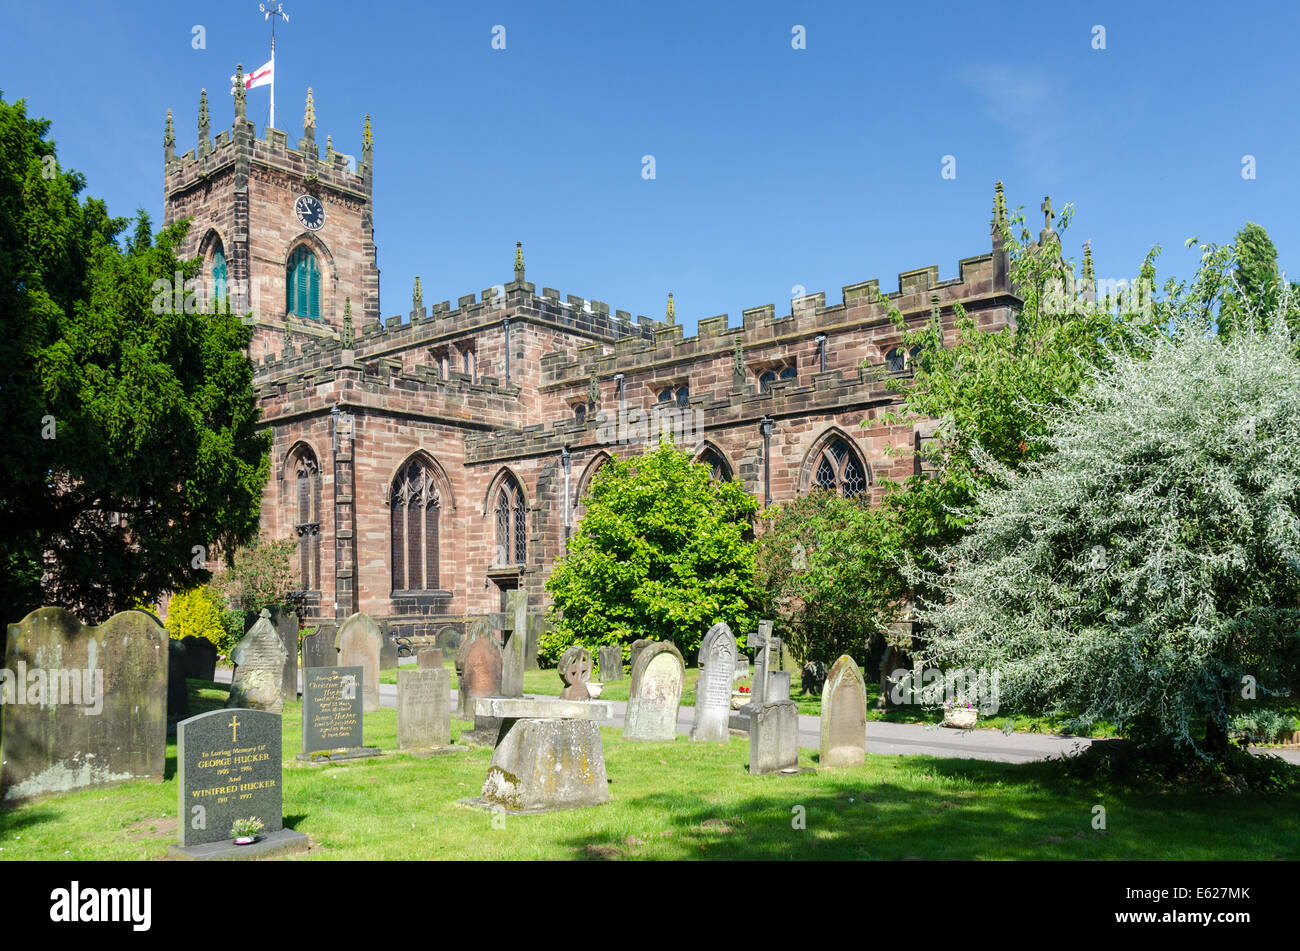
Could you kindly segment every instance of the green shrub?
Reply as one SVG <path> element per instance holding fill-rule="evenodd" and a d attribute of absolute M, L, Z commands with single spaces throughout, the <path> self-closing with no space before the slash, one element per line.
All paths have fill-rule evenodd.
<path fill-rule="evenodd" d="M 178 640 L 190 635 L 207 639 L 220 649 L 224 649 L 229 641 L 224 615 L 224 606 L 214 591 L 204 585 L 174 594 L 171 600 L 165 625 L 170 637 Z"/>

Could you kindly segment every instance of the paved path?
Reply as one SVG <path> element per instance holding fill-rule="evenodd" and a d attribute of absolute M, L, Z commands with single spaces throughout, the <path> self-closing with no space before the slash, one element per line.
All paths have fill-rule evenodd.
<path fill-rule="evenodd" d="M 1014 763 L 1035 761 L 1085 748 L 1094 741 L 1086 738 L 1047 734 L 1021 733 L 1004 734 L 1001 730 L 979 729 L 966 731 L 927 725 L 870 721 L 867 726 L 867 752 L 889 755 L 922 755 Z M 816 750 L 820 743 L 820 717 L 800 714 L 798 734 L 800 748 Z M 678 734 L 688 735 L 694 722 L 695 707 L 681 707 L 678 722 Z M 613 718 L 601 722 L 602 726 L 623 727 L 627 703 L 612 700 Z M 382 706 L 396 708 L 397 686 L 380 683 L 380 701 Z M 1264 750 L 1251 748 L 1257 754 L 1272 753 L 1300 766 L 1300 749 Z M 229 670 L 217 670 L 217 681 L 229 683 L 231 674 Z M 453 709 L 457 691 L 451 690 Z"/>

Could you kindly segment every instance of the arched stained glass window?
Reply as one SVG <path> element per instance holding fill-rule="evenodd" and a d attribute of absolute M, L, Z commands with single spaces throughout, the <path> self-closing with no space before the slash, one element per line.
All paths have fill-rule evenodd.
<path fill-rule="evenodd" d="M 843 438 L 836 438 L 826 445 L 813 461 L 813 474 L 810 482 L 813 487 L 834 491 L 846 497 L 853 497 L 867 488 L 866 470 L 854 449 Z"/>
<path fill-rule="evenodd" d="M 227 293 L 227 265 L 222 245 L 218 243 L 214 252 L 212 260 L 211 273 L 214 300 L 218 302 L 223 301 Z"/>
<path fill-rule="evenodd" d="M 495 562 L 499 564 L 522 564 L 526 562 L 527 550 L 527 535 L 526 514 L 522 491 L 513 476 L 507 475 L 501 484 L 494 509 L 497 547 Z"/>
<path fill-rule="evenodd" d="M 439 519 L 441 498 L 434 479 L 432 466 L 424 459 L 414 459 L 402 469 L 394 481 L 390 501 L 392 571 L 393 591 L 436 590 L 440 589 L 439 564 Z"/>
<path fill-rule="evenodd" d="M 298 246 L 291 255 L 288 263 L 286 275 L 286 308 L 290 315 L 311 319 L 320 319 L 320 274 L 315 255 L 306 246 Z"/>

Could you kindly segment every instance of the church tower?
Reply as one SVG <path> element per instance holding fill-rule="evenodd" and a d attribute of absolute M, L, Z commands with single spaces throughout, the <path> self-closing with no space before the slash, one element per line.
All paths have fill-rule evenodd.
<path fill-rule="evenodd" d="M 302 136 L 291 149 L 286 132 L 268 127 L 260 140 L 247 113 L 242 67 L 236 73 L 233 126 L 211 137 L 206 89 L 200 96 L 197 149 L 177 157 L 170 111 L 164 141 L 164 225 L 189 216 L 193 221 L 180 256 L 200 258 L 205 288 L 219 296 L 226 292 L 237 313 L 250 313 L 255 327 L 250 349 L 253 360 L 280 356 L 288 342 L 298 347 L 308 339 L 338 337 L 343 330 L 345 303 L 350 297 L 353 318 L 369 324 L 380 320 L 379 275 L 373 225 L 373 148 L 369 116 L 365 120 L 360 161 L 335 151 L 328 136 L 323 158 L 316 140 L 315 105 L 311 89 L 307 93 Z"/>

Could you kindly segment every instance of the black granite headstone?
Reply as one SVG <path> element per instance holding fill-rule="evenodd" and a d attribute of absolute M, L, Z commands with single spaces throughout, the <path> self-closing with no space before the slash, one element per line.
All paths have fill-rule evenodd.
<path fill-rule="evenodd" d="M 214 680 L 218 650 L 215 644 L 205 638 L 189 635 L 180 641 L 185 647 L 185 677 L 212 682 Z"/>
<path fill-rule="evenodd" d="M 306 757 L 315 752 L 362 747 L 363 737 L 362 698 L 361 681 L 363 670 L 359 667 L 327 667 L 323 668 L 309 668 L 305 671 L 302 716 L 302 752 Z"/>
<path fill-rule="evenodd" d="M 282 829 L 282 805 L 281 716 L 248 708 L 213 710 L 182 721 L 178 726 L 179 820 L 179 841 L 185 847 L 230 839 L 231 827 L 235 820 L 255 817 L 263 822 L 263 834 Z"/>
<path fill-rule="evenodd" d="M 337 633 L 336 625 L 329 623 L 321 623 L 317 628 L 315 633 L 304 636 L 302 645 L 303 663 L 304 668 L 323 667 L 333 667 L 337 660 L 337 651 L 334 645 Z"/>
<path fill-rule="evenodd" d="M 178 722 L 189 715 L 188 696 L 186 681 L 187 658 L 188 650 L 182 641 L 175 639 L 169 639 L 167 705 L 167 720 L 170 734 Z"/>

